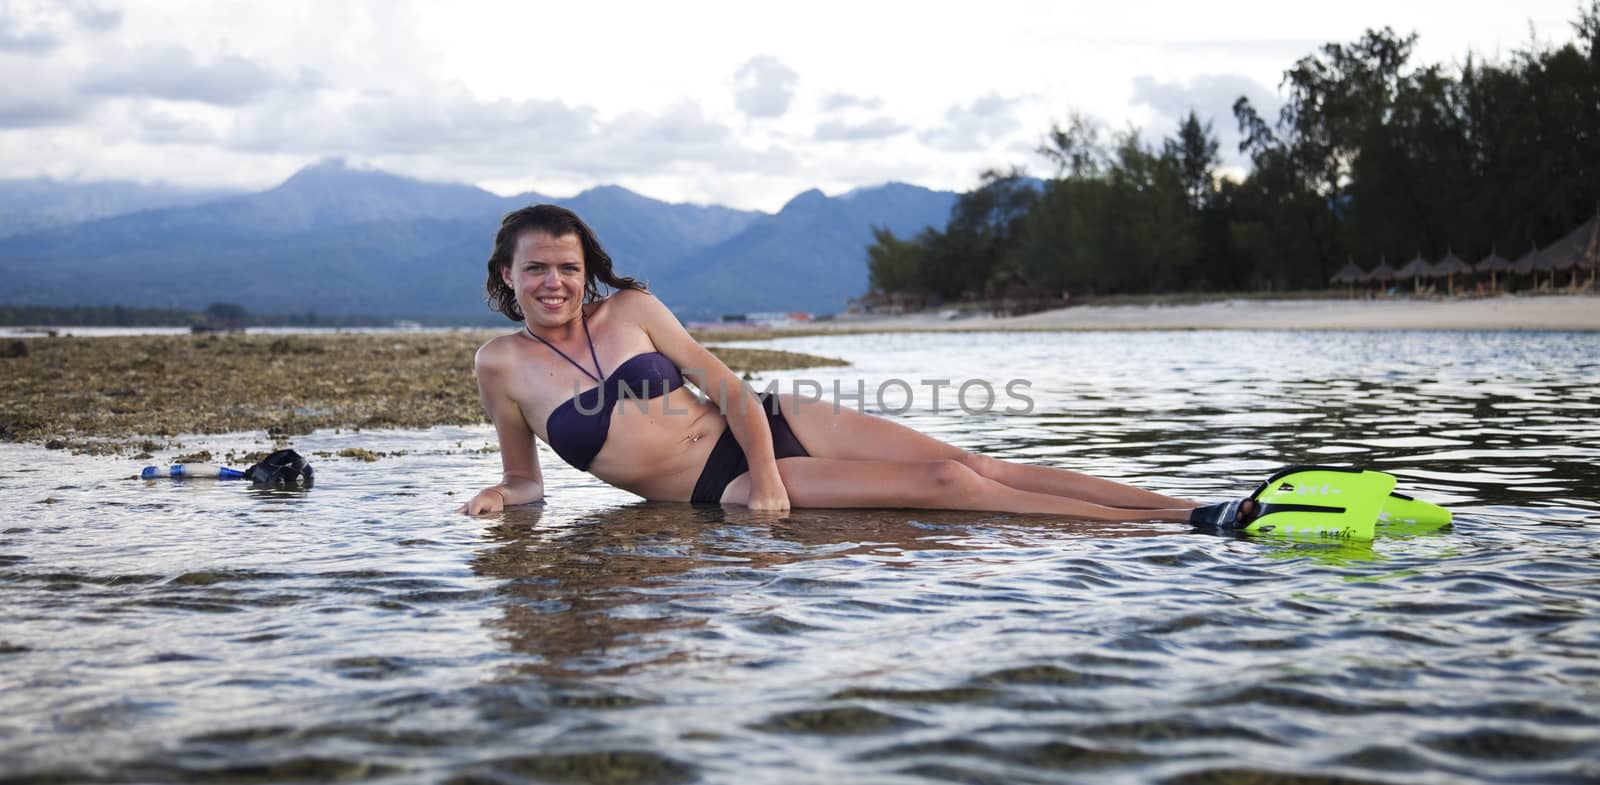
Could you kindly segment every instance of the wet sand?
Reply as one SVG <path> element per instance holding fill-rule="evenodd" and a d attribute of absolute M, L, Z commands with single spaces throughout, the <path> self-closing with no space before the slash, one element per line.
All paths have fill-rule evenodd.
<path fill-rule="evenodd" d="M 414 428 L 485 422 L 472 373 L 472 357 L 477 347 L 496 333 L 491 330 L 386 334 L 143 336 L 0 338 L 0 440 L 42 443 L 46 446 L 93 454 L 143 454 L 178 445 L 178 435 L 247 432 L 287 437 L 321 428 Z M 844 364 L 838 360 L 780 351 L 712 348 L 722 360 L 739 373 Z"/>

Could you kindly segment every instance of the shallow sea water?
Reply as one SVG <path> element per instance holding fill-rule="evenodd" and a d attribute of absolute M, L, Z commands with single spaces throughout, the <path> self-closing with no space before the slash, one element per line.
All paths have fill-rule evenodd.
<path fill-rule="evenodd" d="M 140 463 L 0 444 L 0 783 L 95 782 L 1029 783 L 1033 782 L 1568 783 L 1600 781 L 1600 334 L 1158 332 L 811 337 L 759 344 L 847 358 L 854 366 L 771 376 L 868 390 L 897 377 L 917 391 L 902 421 L 973 450 L 1136 482 L 1164 493 L 1210 499 L 1241 495 L 1281 463 L 1358 463 L 1396 473 L 1402 489 L 1454 509 L 1453 529 L 1348 547 L 1210 535 L 1172 524 L 1098 524 L 1027 516 L 905 511 L 799 511 L 779 519 L 742 510 L 645 503 L 569 469 L 541 447 L 549 501 L 481 520 L 451 510 L 499 471 L 488 428 L 316 433 L 293 442 L 319 470 L 311 491 L 253 491 L 236 484 L 135 480 Z M 922 379 L 987 380 L 1002 395 L 1007 380 L 1027 379 L 1031 414 L 965 413 L 945 397 L 933 412 Z M 182 451 L 264 448 L 252 434 L 184 438 Z M 345 446 L 388 454 L 373 464 L 335 456 Z"/>

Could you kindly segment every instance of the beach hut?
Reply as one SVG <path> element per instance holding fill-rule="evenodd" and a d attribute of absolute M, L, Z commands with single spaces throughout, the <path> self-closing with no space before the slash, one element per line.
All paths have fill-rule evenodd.
<path fill-rule="evenodd" d="M 1353 286 L 1366 279 L 1366 273 L 1359 268 L 1351 259 L 1350 261 L 1331 277 L 1330 282 L 1337 284 L 1347 284 L 1347 294 L 1353 298 Z"/>
<path fill-rule="evenodd" d="M 1490 255 L 1472 265 L 1474 271 L 1479 274 L 1488 273 L 1490 277 L 1491 290 L 1497 291 L 1497 274 L 1513 271 L 1512 263 L 1498 255 L 1493 248 Z"/>
<path fill-rule="evenodd" d="M 1447 292 L 1454 297 L 1453 277 L 1457 274 L 1470 274 L 1473 268 L 1450 251 L 1445 257 L 1430 267 L 1430 275 L 1434 278 L 1443 277 L 1447 279 Z"/>
<path fill-rule="evenodd" d="M 1431 275 L 1431 266 L 1421 255 L 1419 250 L 1418 255 L 1411 260 L 1394 271 L 1393 278 L 1398 281 L 1409 279 L 1413 282 L 1414 292 L 1421 292 L 1420 280 Z"/>

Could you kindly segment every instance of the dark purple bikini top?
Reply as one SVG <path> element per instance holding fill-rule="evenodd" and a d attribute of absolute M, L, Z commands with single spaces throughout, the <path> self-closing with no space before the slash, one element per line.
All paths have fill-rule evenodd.
<path fill-rule="evenodd" d="M 558 406 L 547 418 L 548 443 L 561 458 L 580 471 L 586 471 L 606 441 L 615 405 L 620 400 L 646 400 L 665 395 L 685 385 L 680 370 L 661 352 L 642 353 L 625 360 L 604 380 L 597 375 L 601 370 L 584 317 L 583 325 L 596 371 L 592 373 L 554 346 L 525 327 L 526 333 L 546 346 L 599 384 L 581 392 Z"/>

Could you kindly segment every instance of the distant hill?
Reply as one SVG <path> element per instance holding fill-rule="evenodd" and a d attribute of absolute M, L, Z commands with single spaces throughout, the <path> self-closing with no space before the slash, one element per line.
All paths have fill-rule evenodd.
<path fill-rule="evenodd" d="M 736 235 L 760 217 L 762 213 L 715 206 L 674 205 L 648 198 L 616 186 L 600 186 L 566 200 L 552 200 L 575 211 L 595 230 L 607 252 L 612 256 L 618 273 L 649 282 L 678 274 L 681 260 L 692 253 Z M 485 261 L 490 238 L 483 241 Z"/>
<path fill-rule="evenodd" d="M 244 193 L 243 191 L 223 189 L 197 189 L 114 181 L 81 183 L 58 181 L 48 177 L 22 180 L 0 180 L 0 237 L 50 229 L 138 211 L 195 205 Z"/>
<path fill-rule="evenodd" d="M 687 318 L 707 318 L 730 312 L 795 310 L 826 314 L 844 310 L 847 299 L 865 294 L 868 282 L 866 248 L 871 244 L 873 226 L 886 226 L 902 237 L 910 237 L 928 226 L 943 227 L 958 195 L 904 184 L 892 183 L 831 198 L 814 189 L 796 196 L 775 215 L 759 218 L 741 233 L 690 256 L 680 264 L 683 273 L 659 287 L 661 297 Z"/>
<path fill-rule="evenodd" d="M 493 233 L 505 211 L 536 202 L 557 202 L 572 208 L 594 227 L 622 273 L 646 280 L 671 308 L 687 317 L 760 310 L 837 311 L 866 288 L 865 250 L 872 225 L 887 225 L 903 236 L 944 222 L 956 195 L 893 183 L 832 198 L 815 191 L 800 195 L 776 215 L 720 207 L 663 203 L 610 185 L 560 201 L 532 192 L 504 198 L 469 185 L 427 182 L 378 171 L 354 169 L 335 159 L 308 167 L 272 189 L 8 235 L 0 224 L 0 303 L 27 305 L 111 305 L 201 308 L 215 301 L 236 302 L 257 313 L 370 314 L 389 318 L 483 319 L 482 286 Z"/>

